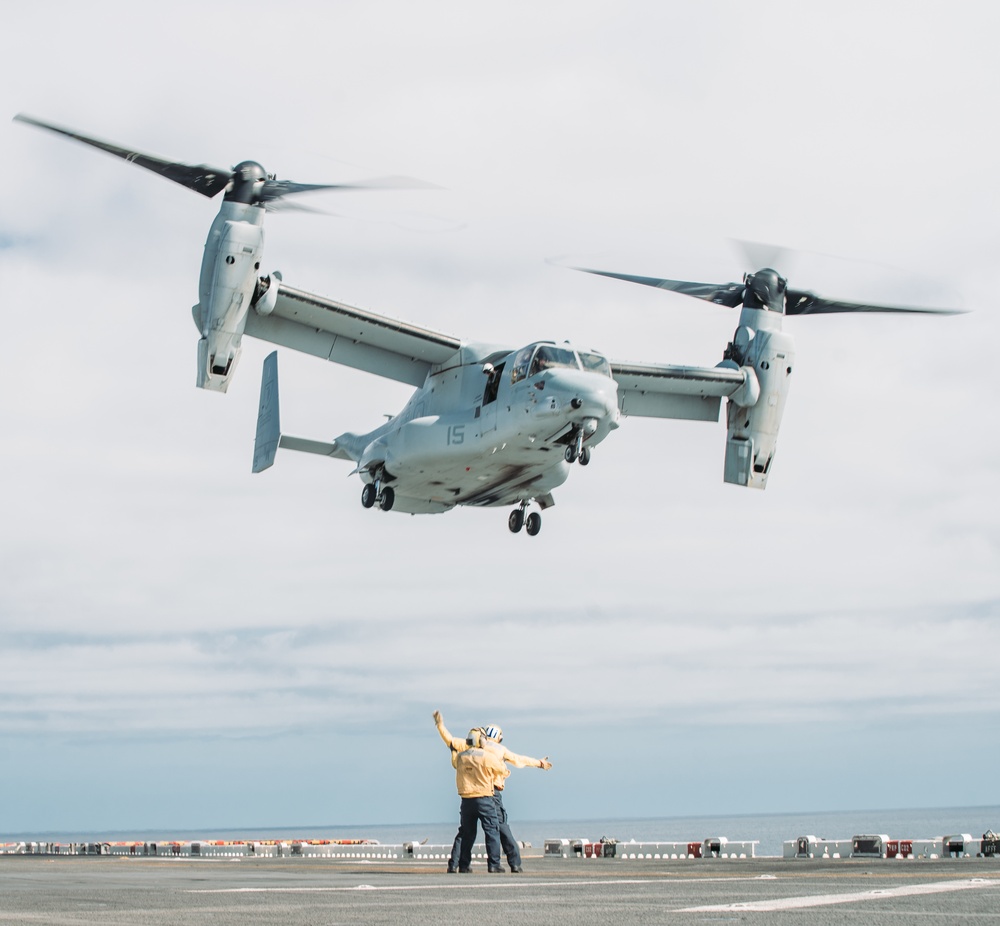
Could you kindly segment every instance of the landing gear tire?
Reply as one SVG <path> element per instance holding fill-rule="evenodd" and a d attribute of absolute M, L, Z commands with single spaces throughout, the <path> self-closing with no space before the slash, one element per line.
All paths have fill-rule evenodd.
<path fill-rule="evenodd" d="M 579 461 L 580 465 L 585 466 L 589 464 L 590 460 L 590 448 L 583 448 L 580 452 L 579 457 Z"/>
<path fill-rule="evenodd" d="M 384 487 L 378 498 L 378 503 L 380 510 L 389 511 L 393 507 L 394 501 L 394 491 L 392 487 Z"/>
<path fill-rule="evenodd" d="M 527 517 L 525 521 L 525 527 L 528 535 L 533 536 L 537 535 L 539 533 L 541 526 L 541 518 L 540 514 L 536 512 L 532 512 Z"/>
<path fill-rule="evenodd" d="M 508 523 L 509 530 L 513 533 L 517 533 L 521 530 L 525 520 L 524 511 L 522 508 L 516 508 L 509 514 Z"/>
<path fill-rule="evenodd" d="M 375 503 L 377 494 L 374 484 L 368 483 L 363 488 L 361 498 L 361 502 L 364 508 L 371 508 Z"/>
<path fill-rule="evenodd" d="M 567 463 L 573 464 L 577 459 L 578 454 L 575 445 L 570 445 L 565 448 L 564 456 Z"/>

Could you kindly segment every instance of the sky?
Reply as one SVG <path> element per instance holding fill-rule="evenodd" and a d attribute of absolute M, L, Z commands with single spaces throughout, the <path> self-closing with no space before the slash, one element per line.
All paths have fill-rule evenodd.
<path fill-rule="evenodd" d="M 994 280 L 1000 236 L 1000 185 L 995 165 L 998 7 L 982 2 L 512 2 L 489 8 L 459 2 L 173 3 L 167 9 L 99 0 L 85 5 L 39 2 L 7 11 L 0 71 L 0 143 L 7 179 L 0 221 L 0 435 L 0 833 L 445 822 L 457 811 L 452 772 L 430 715 L 439 708 L 453 732 L 498 722 L 511 750 L 553 759 L 551 772 L 515 771 L 505 800 L 514 821 L 997 805 L 1000 621 L 1000 431 L 992 424 L 993 354 L 1000 337 Z M 723 483 L 724 424 L 628 419 L 559 490 L 537 538 L 509 534 L 503 509 L 418 517 L 364 510 L 347 463 L 287 453 L 264 475 L 250 475 L 261 361 L 271 346 L 248 341 L 228 395 L 196 390 L 193 321 L 202 246 L 219 204 L 95 151 L 9 120 L 19 111 L 178 161 L 226 166 L 251 157 L 281 177 L 314 184 L 404 173 L 439 188 L 316 196 L 309 204 L 335 215 L 283 212 L 267 216 L 264 263 L 294 286 L 471 340 L 510 344 L 569 339 L 619 360 L 715 365 L 739 320 L 731 309 L 565 269 L 565 262 L 671 278 L 728 282 L 750 269 L 732 239 L 772 243 L 794 251 L 779 267 L 793 285 L 833 297 L 965 308 L 957 317 L 830 316 L 789 319 L 798 361 L 766 492 Z M 315 440 L 371 428 L 406 402 L 408 387 L 281 350 L 283 429 Z"/>

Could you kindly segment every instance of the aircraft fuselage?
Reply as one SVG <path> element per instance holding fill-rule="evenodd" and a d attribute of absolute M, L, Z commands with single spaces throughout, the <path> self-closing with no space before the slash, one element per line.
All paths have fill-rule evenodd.
<path fill-rule="evenodd" d="M 577 353 L 567 345 L 536 344 L 489 362 L 465 349 L 454 360 L 431 371 L 424 386 L 415 393 L 401 413 L 368 435 L 342 435 L 337 444 L 354 443 L 360 450 L 359 470 L 366 483 L 379 479 L 395 491 L 393 510 L 416 512 L 444 511 L 456 505 L 501 506 L 536 500 L 544 507 L 552 502 L 548 494 L 568 478 L 572 459 L 589 460 L 589 451 L 619 425 L 617 385 L 605 366 L 599 370 L 584 369 Z M 547 356 L 556 358 L 546 366 Z"/>

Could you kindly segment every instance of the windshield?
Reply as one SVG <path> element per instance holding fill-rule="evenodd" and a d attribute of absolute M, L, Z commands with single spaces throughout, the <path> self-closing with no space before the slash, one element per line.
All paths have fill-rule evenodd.
<path fill-rule="evenodd" d="M 580 351 L 579 356 L 584 370 L 601 374 L 610 378 L 612 375 L 610 365 L 606 358 L 598 353 Z"/>
<path fill-rule="evenodd" d="M 570 349 L 550 346 L 539 346 L 532 361 L 529 375 L 534 375 L 550 368 L 564 368 L 579 369 L 579 362 L 574 351 Z"/>
<path fill-rule="evenodd" d="M 526 377 L 527 371 L 533 348 L 531 346 L 520 349 L 517 354 L 512 365 L 511 382 L 516 383 Z"/>

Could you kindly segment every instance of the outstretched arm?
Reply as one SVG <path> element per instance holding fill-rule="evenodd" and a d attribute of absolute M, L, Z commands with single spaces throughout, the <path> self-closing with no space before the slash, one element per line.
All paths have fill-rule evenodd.
<path fill-rule="evenodd" d="M 503 760 L 511 765 L 518 768 L 529 767 L 534 767 L 544 769 L 552 768 L 552 764 L 546 756 L 541 759 L 515 754 L 505 749 L 503 756 Z"/>

